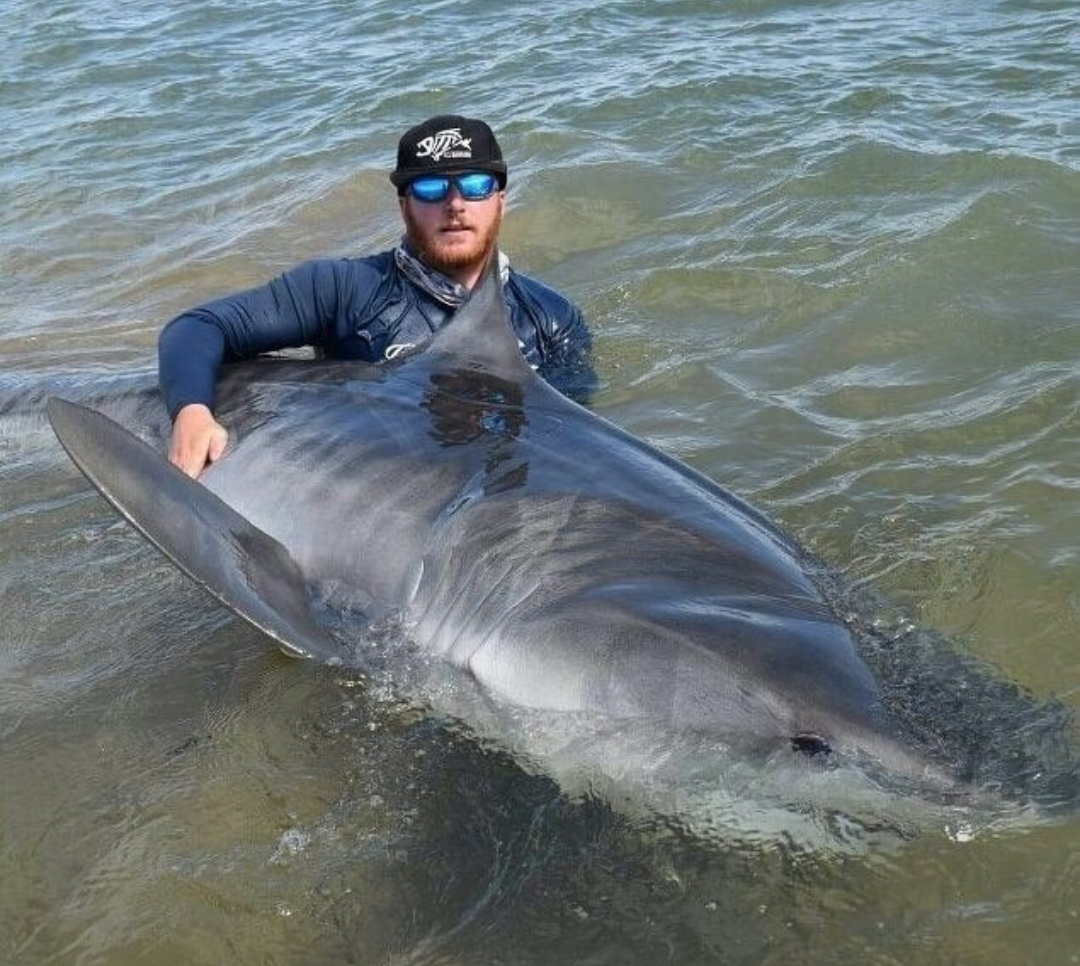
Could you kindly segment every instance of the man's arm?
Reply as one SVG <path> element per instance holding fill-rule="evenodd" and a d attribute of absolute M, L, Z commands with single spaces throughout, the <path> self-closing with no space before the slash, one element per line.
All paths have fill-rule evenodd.
<path fill-rule="evenodd" d="M 225 451 L 227 432 L 213 417 L 216 382 L 223 362 L 251 358 L 258 354 L 290 347 L 321 344 L 337 315 L 343 268 L 342 262 L 326 260 L 302 264 L 267 284 L 199 306 L 173 319 L 159 336 L 159 384 L 174 427 L 168 459 L 193 478 Z"/>
<path fill-rule="evenodd" d="M 545 359 L 539 370 L 540 374 L 565 395 L 584 405 L 588 405 L 598 384 L 593 362 L 592 334 L 581 311 L 574 303 L 569 303 L 569 312 L 565 318 L 551 334 L 546 346 Z"/>
<path fill-rule="evenodd" d="M 558 390 L 583 405 L 588 404 L 598 384 L 593 364 L 591 332 L 580 309 L 561 294 L 534 278 L 512 271 L 507 289 L 509 301 L 516 303 L 537 332 L 538 373 Z"/>

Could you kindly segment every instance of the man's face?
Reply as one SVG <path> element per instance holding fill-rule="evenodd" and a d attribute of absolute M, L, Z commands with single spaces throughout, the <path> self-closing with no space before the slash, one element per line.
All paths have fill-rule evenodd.
<path fill-rule="evenodd" d="M 471 286 L 477 278 L 496 242 L 505 205 L 505 192 L 497 191 L 487 198 L 479 201 L 465 201 L 456 188 L 452 186 L 446 198 L 437 202 L 422 202 L 408 194 L 399 199 L 407 237 L 422 260 L 430 267 L 463 284 Z"/>

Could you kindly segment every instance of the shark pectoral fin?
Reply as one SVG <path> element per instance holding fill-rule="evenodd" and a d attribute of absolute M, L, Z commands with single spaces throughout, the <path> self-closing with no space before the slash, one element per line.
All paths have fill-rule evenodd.
<path fill-rule="evenodd" d="M 100 493 L 145 537 L 188 576 L 241 617 L 274 639 L 288 654 L 339 664 L 343 649 L 315 623 L 308 588 L 301 571 L 285 547 L 253 525 L 206 488 L 185 475 L 144 442 L 101 413 L 53 396 L 47 402 L 47 413 L 54 431 L 70 458 Z"/>

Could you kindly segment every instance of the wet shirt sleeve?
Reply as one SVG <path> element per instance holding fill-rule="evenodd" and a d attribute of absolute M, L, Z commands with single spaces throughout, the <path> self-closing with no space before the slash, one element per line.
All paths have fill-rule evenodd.
<path fill-rule="evenodd" d="M 216 384 L 222 362 L 253 358 L 257 354 L 293 347 L 322 345 L 331 333 L 342 310 L 342 301 L 349 293 L 347 262 L 336 260 L 321 260 L 304 263 L 266 284 L 191 309 L 169 322 L 159 337 L 159 382 L 171 419 L 185 405 L 198 402 L 213 408 Z"/>

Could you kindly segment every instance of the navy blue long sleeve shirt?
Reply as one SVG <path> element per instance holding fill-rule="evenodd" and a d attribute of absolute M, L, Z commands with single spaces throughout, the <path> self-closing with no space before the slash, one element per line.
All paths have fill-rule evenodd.
<path fill-rule="evenodd" d="M 304 263 L 264 285 L 193 308 L 169 322 L 159 337 L 159 381 L 171 418 L 186 404 L 201 403 L 213 408 L 217 378 L 222 364 L 285 348 L 313 346 L 329 357 L 378 362 L 392 357 L 398 348 L 423 343 L 451 317 L 455 311 L 410 282 L 398 268 L 392 251 L 363 258 L 322 259 Z M 525 359 L 559 390 L 581 402 L 587 402 L 596 382 L 591 357 L 591 334 L 580 311 L 571 302 L 538 281 L 511 269 L 504 285 L 505 301 Z"/>

